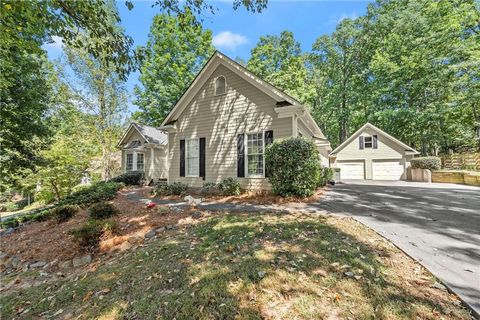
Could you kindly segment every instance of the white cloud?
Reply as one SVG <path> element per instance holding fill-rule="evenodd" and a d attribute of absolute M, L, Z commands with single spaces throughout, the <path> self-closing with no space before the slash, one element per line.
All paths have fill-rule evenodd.
<path fill-rule="evenodd" d="M 343 13 L 339 16 L 334 16 L 329 19 L 327 25 L 336 25 L 345 19 L 351 19 L 353 20 L 358 18 L 359 17 L 356 12 L 352 12 L 354 13 Z"/>
<path fill-rule="evenodd" d="M 46 42 L 45 47 L 53 49 L 62 50 L 63 40 L 64 39 L 58 36 L 52 36 L 53 43 L 47 43 Z"/>
<path fill-rule="evenodd" d="M 221 49 L 226 49 L 231 51 L 235 51 L 237 47 L 245 44 L 248 43 L 248 38 L 245 36 L 241 34 L 234 33 L 230 31 L 222 31 L 213 37 L 212 42 L 212 43 L 216 48 Z"/>

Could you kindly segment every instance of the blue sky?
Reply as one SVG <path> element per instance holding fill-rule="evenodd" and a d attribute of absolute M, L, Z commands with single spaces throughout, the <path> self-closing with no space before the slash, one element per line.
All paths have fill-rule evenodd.
<path fill-rule="evenodd" d="M 284 30 L 292 31 L 296 39 L 301 43 L 303 51 L 310 51 L 313 42 L 321 35 L 333 32 L 337 23 L 345 18 L 355 18 L 364 14 L 369 1 L 324 1 L 320 0 L 304 1 L 280 1 L 270 0 L 266 9 L 261 13 L 252 13 L 242 8 L 233 10 L 231 1 L 216 1 L 211 3 L 219 9 L 214 15 L 208 14 L 204 15 L 203 27 L 213 31 L 213 44 L 221 51 L 232 58 L 239 57 L 245 60 L 249 58 L 251 49 L 256 45 L 260 36 L 268 34 L 278 34 Z M 126 7 L 123 0 L 117 3 L 125 32 L 134 39 L 135 46 L 142 45 L 146 43 L 152 19 L 154 15 L 159 13 L 159 8 L 151 7 L 153 2 L 147 1 L 134 1 L 134 7 L 130 12 Z M 44 46 L 53 60 L 61 54 L 61 46 L 58 42 Z M 138 83 L 138 72 L 131 74 L 127 83 L 128 90 L 132 93 L 134 85 Z M 128 110 L 133 111 L 137 109 L 131 102 Z"/>

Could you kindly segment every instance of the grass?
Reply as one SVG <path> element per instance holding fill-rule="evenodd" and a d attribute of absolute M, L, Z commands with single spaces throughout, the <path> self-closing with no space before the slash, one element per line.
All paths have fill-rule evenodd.
<path fill-rule="evenodd" d="M 157 319 L 319 319 L 327 318 L 379 319 L 450 319 L 469 319 L 468 313 L 458 305 L 458 300 L 446 292 L 430 287 L 435 279 L 388 242 L 353 220 L 309 215 L 263 213 L 265 214 L 220 214 L 211 216 L 195 224 L 164 232 L 158 238 L 124 253 L 118 254 L 82 274 L 74 274 L 64 279 L 15 292 L 4 293 L 1 298 L 1 313 L 4 318 L 30 318 L 71 315 L 83 319 L 118 319 L 122 318 Z M 358 278 L 345 276 L 345 271 L 353 271 Z"/>

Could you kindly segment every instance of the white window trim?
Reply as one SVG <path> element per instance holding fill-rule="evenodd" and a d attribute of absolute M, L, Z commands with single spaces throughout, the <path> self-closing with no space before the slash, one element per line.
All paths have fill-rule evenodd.
<path fill-rule="evenodd" d="M 244 146 L 245 150 L 245 177 L 254 179 L 257 178 L 265 178 L 265 131 L 255 131 L 253 132 L 246 132 L 244 138 L 245 142 Z M 262 135 L 263 151 L 262 156 L 263 154 L 263 174 L 261 175 L 250 175 L 248 172 L 248 135 L 251 134 L 258 134 L 261 133 Z"/>
<path fill-rule="evenodd" d="M 198 148 L 198 162 L 200 159 L 200 147 L 199 138 L 188 138 L 190 139 L 185 139 L 185 177 L 198 178 L 200 173 L 200 167 L 199 167 L 197 175 L 189 175 L 188 172 L 188 141 L 195 140 L 197 140 Z"/>
<path fill-rule="evenodd" d="M 132 151 L 130 152 L 126 152 L 125 157 L 125 172 L 133 171 L 137 171 L 138 170 L 137 165 L 137 155 L 139 154 L 143 154 L 143 157 L 144 167 L 142 171 L 146 172 L 146 156 L 145 152 L 142 152 Z M 127 169 L 127 156 L 130 154 L 132 154 L 132 169 L 130 170 Z"/>
<path fill-rule="evenodd" d="M 215 78 L 214 85 L 214 96 L 219 96 L 226 95 L 227 93 L 227 86 L 226 77 L 222 75 L 219 75 L 219 76 Z M 225 89 L 224 93 L 217 93 L 217 81 L 219 78 L 223 78 L 224 80 L 225 85 Z"/>

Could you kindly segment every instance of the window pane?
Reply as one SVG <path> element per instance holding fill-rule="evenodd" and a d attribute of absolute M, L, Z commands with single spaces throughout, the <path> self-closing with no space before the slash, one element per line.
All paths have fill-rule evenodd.
<path fill-rule="evenodd" d="M 126 171 L 131 171 L 133 168 L 133 154 L 127 154 L 126 157 Z"/>
<path fill-rule="evenodd" d="M 186 156 L 187 168 L 187 175 L 192 176 L 198 176 L 199 174 L 199 146 L 198 139 L 187 140 L 186 146 L 187 148 Z"/>
<path fill-rule="evenodd" d="M 217 78 L 215 84 L 215 95 L 217 95 L 224 94 L 226 91 L 226 82 L 224 77 L 222 76 L 221 76 Z"/>
<path fill-rule="evenodd" d="M 140 153 L 138 153 L 137 156 L 137 170 L 144 170 L 144 154 Z"/>
<path fill-rule="evenodd" d="M 252 176 L 259 175 L 263 175 L 263 151 L 264 153 L 263 146 L 263 133 L 256 133 L 252 134 L 247 134 L 247 144 L 248 148 L 247 149 L 248 153 L 247 162 L 247 173 Z"/>

